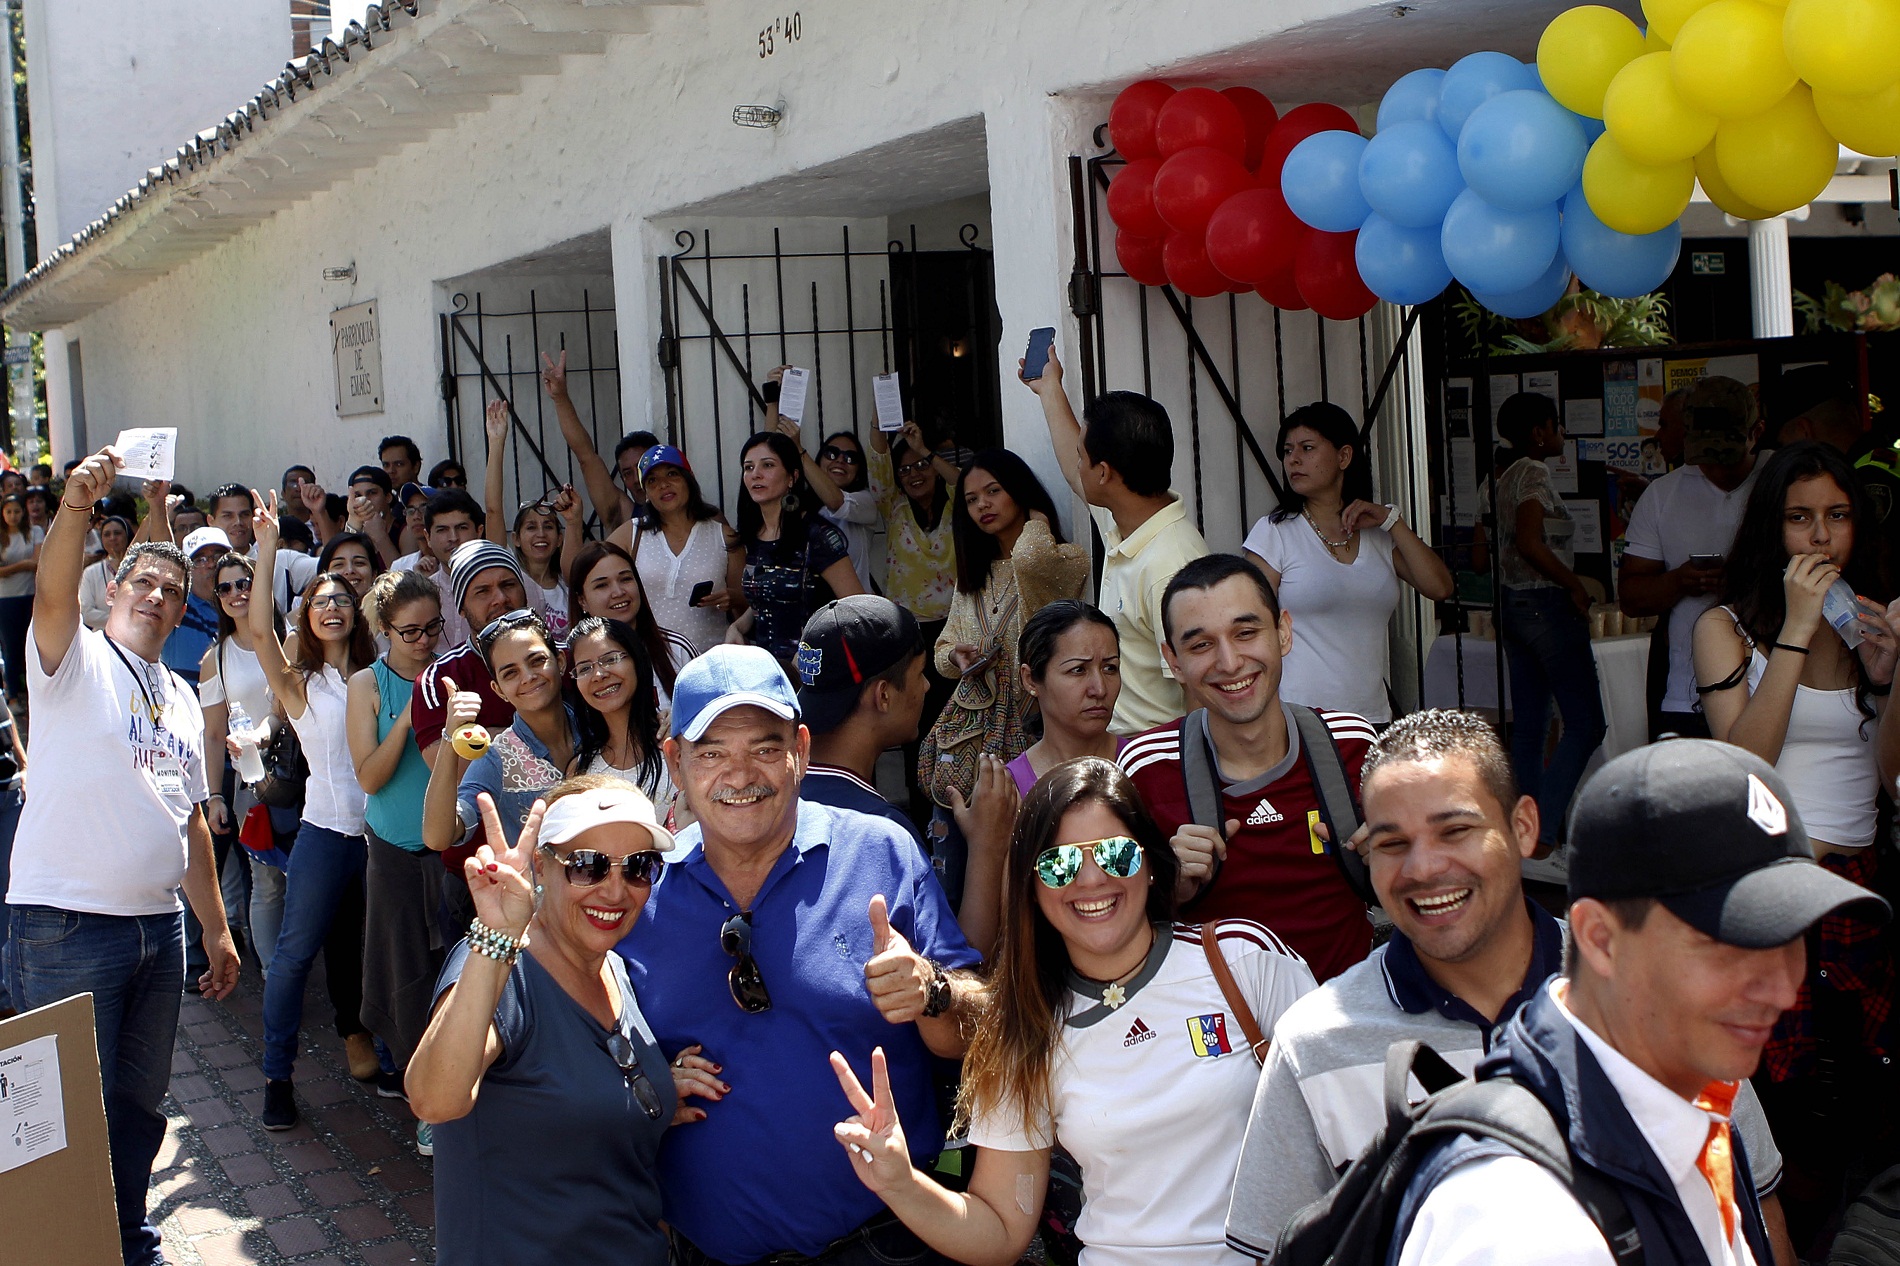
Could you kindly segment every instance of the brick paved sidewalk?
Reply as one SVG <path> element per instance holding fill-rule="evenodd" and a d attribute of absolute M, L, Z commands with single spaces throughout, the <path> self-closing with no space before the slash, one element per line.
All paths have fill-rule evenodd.
<path fill-rule="evenodd" d="M 379 1266 L 434 1263 L 432 1164 L 414 1152 L 414 1120 L 403 1100 L 377 1098 L 373 1087 L 350 1078 L 340 1039 L 323 1026 L 331 1013 L 320 970 L 313 974 L 307 998 L 303 1050 L 298 1061 L 296 1087 L 302 1122 L 291 1131 L 267 1132 L 259 1122 L 264 1081 L 261 1069 L 261 982 L 248 968 L 239 991 L 224 1003 L 185 997 L 166 1110 L 170 1123 L 153 1175 L 150 1207 L 172 1266 L 237 1266 L 244 1263 Z"/>

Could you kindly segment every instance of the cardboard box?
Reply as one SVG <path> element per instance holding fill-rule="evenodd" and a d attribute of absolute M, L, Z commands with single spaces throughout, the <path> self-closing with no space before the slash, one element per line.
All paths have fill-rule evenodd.
<path fill-rule="evenodd" d="M 0 1023 L 0 1152 L 43 1153 L 0 1173 L 0 1266 L 119 1266 L 122 1258 L 112 1180 L 91 994 L 81 994 Z M 56 1078 L 59 1091 L 56 1102 L 44 1092 Z"/>

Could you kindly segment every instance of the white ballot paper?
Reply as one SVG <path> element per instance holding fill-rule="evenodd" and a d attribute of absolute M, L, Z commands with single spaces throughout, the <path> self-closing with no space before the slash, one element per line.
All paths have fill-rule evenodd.
<path fill-rule="evenodd" d="M 113 446 L 125 463 L 119 475 L 146 481 L 171 480 L 174 474 L 178 428 L 132 428 L 121 431 Z"/>
<path fill-rule="evenodd" d="M 901 395 L 900 375 L 894 371 L 889 373 L 874 375 L 872 381 L 878 427 L 882 432 L 897 432 L 902 430 L 905 421 Z"/>
<path fill-rule="evenodd" d="M 49 1034 L 0 1051 L 0 1172 L 8 1171 L 64 1149 L 67 1145 L 65 1113 L 56 1036 Z"/>
<path fill-rule="evenodd" d="M 781 383 L 781 395 L 778 403 L 780 416 L 802 424 L 810 378 L 810 371 L 797 367 L 790 367 L 783 372 Z"/>

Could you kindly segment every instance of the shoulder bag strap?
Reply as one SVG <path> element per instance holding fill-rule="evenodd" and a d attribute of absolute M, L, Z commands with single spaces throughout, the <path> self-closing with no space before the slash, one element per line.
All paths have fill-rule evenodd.
<path fill-rule="evenodd" d="M 1358 805 L 1329 726 L 1312 708 L 1302 705 L 1288 704 L 1300 736 L 1303 756 L 1318 793 L 1321 814 L 1332 836 L 1331 847 L 1343 876 L 1358 896 L 1369 904 L 1377 904 L 1365 859 L 1348 843 L 1362 824 Z"/>
<path fill-rule="evenodd" d="M 1263 1064 L 1269 1047 L 1269 1040 L 1263 1033 L 1250 1005 L 1241 993 L 1231 969 L 1218 945 L 1218 922 L 1212 921 L 1202 924 L 1201 931 L 1204 951 L 1212 973 L 1258 1064 Z"/>
<path fill-rule="evenodd" d="M 1223 825 L 1220 793 L 1216 782 L 1206 729 L 1206 709 L 1196 709 L 1183 717 L 1178 726 L 1178 748 L 1191 822 L 1222 833 Z M 1200 889 L 1204 892 L 1217 879 L 1223 859 L 1216 853 L 1210 873 Z"/>

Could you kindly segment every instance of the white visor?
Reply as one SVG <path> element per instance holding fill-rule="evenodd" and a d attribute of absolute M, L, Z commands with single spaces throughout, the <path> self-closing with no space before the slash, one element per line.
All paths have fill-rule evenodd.
<path fill-rule="evenodd" d="M 628 823 L 643 826 L 651 833 L 655 847 L 664 853 L 676 847 L 673 835 L 658 823 L 655 807 L 647 795 L 631 783 L 612 787 L 597 788 L 564 796 L 550 804 L 545 811 L 539 834 L 539 844 L 551 847 L 567 844 L 586 831 L 605 824 Z"/>

